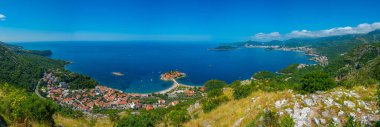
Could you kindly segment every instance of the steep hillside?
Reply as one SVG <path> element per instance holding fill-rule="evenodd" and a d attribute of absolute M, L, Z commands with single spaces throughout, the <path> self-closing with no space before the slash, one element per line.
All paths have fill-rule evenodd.
<path fill-rule="evenodd" d="M 62 68 L 67 62 L 56 60 L 50 59 L 45 57 L 28 53 L 20 53 L 22 54 L 17 53 L 13 50 L 5 45 L 0 45 L 0 83 L 9 83 L 18 87 L 24 88 L 28 90 L 32 90 L 39 79 L 42 77 L 43 73 L 49 69 L 56 68 Z"/>
<path fill-rule="evenodd" d="M 376 42 L 377 43 L 368 43 L 361 45 L 350 51 L 331 63 L 332 64 L 327 67 L 336 72 L 336 79 L 338 80 L 342 80 L 344 84 L 349 85 L 368 85 L 372 84 L 376 82 L 376 80 L 380 80 L 380 78 L 378 75 L 379 71 L 378 69 L 380 66 L 379 61 L 380 63 L 380 43 Z M 331 68 L 335 68 L 336 69 L 331 69 Z"/>
<path fill-rule="evenodd" d="M 348 121 L 349 115 L 353 115 L 356 119 L 362 123 L 379 120 L 380 116 L 378 114 L 376 99 L 374 95 L 376 89 L 372 87 L 368 88 L 362 87 L 356 87 L 349 89 L 339 87 L 328 91 L 306 95 L 298 94 L 289 90 L 274 92 L 270 92 L 258 91 L 254 92 L 248 97 L 238 100 L 232 100 L 225 103 L 209 113 L 203 113 L 203 112 L 199 103 L 195 104 L 188 110 L 195 119 L 192 120 L 186 123 L 185 126 L 201 126 L 205 127 L 210 126 L 219 126 L 242 127 L 265 125 L 264 121 L 275 121 L 276 126 L 284 125 L 286 121 L 284 119 L 290 116 L 293 122 L 293 125 L 300 126 L 304 125 L 311 126 L 325 126 L 332 124 L 342 126 Z M 269 120 L 265 113 L 274 112 L 275 114 Z"/>

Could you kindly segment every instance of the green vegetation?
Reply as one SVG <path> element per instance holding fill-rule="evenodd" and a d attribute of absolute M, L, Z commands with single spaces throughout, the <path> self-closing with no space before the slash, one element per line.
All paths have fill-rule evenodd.
<path fill-rule="evenodd" d="M 274 73 L 267 71 L 261 71 L 256 73 L 253 75 L 253 79 L 254 78 L 258 80 L 262 80 L 275 78 L 277 75 Z"/>
<path fill-rule="evenodd" d="M 202 108 L 205 113 L 209 112 L 216 108 L 224 102 L 228 101 L 228 98 L 225 96 L 218 96 L 220 97 L 212 98 L 206 98 L 206 99 L 202 104 Z"/>
<path fill-rule="evenodd" d="M 222 88 L 228 85 L 227 84 L 227 83 L 223 81 L 219 80 L 211 80 L 207 81 L 204 85 L 205 87 L 205 92 L 208 92 L 213 90 L 217 90 Z"/>
<path fill-rule="evenodd" d="M 224 102 L 228 101 L 228 99 L 226 96 L 222 96 L 223 92 L 223 88 L 227 86 L 227 83 L 223 81 L 217 80 L 209 80 L 204 84 L 205 90 L 206 94 L 207 92 L 207 97 L 203 99 L 202 106 L 203 111 L 206 112 L 206 113 L 211 111 L 216 108 Z"/>
<path fill-rule="evenodd" d="M 52 51 L 50 50 L 44 50 L 40 51 L 36 50 L 17 50 L 16 53 L 21 54 L 31 54 L 41 56 L 51 56 L 52 55 Z"/>
<path fill-rule="evenodd" d="M 208 49 L 210 50 L 219 51 L 232 50 L 237 49 L 237 47 L 225 45 L 226 46 L 219 46 L 214 48 Z"/>
<path fill-rule="evenodd" d="M 227 84 L 227 83 L 223 81 L 217 80 L 210 80 L 206 82 L 204 86 L 205 86 L 205 92 L 206 92 L 208 97 L 214 97 L 218 96 L 222 94 L 222 88 L 228 85 Z"/>
<path fill-rule="evenodd" d="M 60 107 L 58 110 L 59 114 L 61 114 L 63 116 L 73 118 L 79 118 L 83 116 L 84 115 L 82 111 L 76 110 L 72 110 L 71 108 L 67 107 Z"/>
<path fill-rule="evenodd" d="M 280 127 L 294 127 L 295 125 L 295 123 L 292 117 L 288 115 L 287 115 L 282 118 L 281 119 L 280 123 Z"/>
<path fill-rule="evenodd" d="M 270 110 L 267 110 L 263 112 L 258 114 L 254 120 L 252 121 L 247 125 L 245 126 L 248 127 L 264 126 L 267 127 L 276 127 L 280 126 L 279 117 L 276 113 L 277 112 L 274 112 Z"/>
<path fill-rule="evenodd" d="M 0 99 L 2 103 L 0 103 L 0 115 L 9 123 L 23 123 L 29 126 L 33 122 L 41 123 L 46 124 L 50 126 L 54 125 L 53 119 L 52 117 L 54 113 L 59 107 L 51 101 L 42 99 L 35 95 L 31 95 L 25 92 L 27 91 L 15 87 L 8 84 L 0 84 Z"/>
<path fill-rule="evenodd" d="M 301 80 L 301 90 L 302 92 L 313 93 L 317 91 L 324 91 L 335 87 L 336 85 L 335 81 L 325 73 L 321 71 L 316 71 L 318 72 L 313 72 L 305 75 Z"/>
<path fill-rule="evenodd" d="M 127 116 L 128 117 L 124 117 L 117 121 L 115 126 L 120 127 L 151 127 L 156 125 L 162 123 L 166 125 L 169 124 L 173 126 L 181 126 L 183 122 L 189 121 L 190 117 L 187 113 L 187 107 L 190 105 L 195 103 L 195 100 L 189 100 L 178 104 L 177 105 L 166 108 L 157 108 L 153 110 L 149 111 L 141 110 L 136 114 L 132 114 Z"/>
<path fill-rule="evenodd" d="M 168 116 L 168 117 L 170 121 L 171 125 L 176 126 L 176 127 L 181 126 L 181 124 L 190 120 L 190 116 L 188 115 L 187 110 L 183 109 L 181 110 L 175 110 L 169 113 Z"/>
<path fill-rule="evenodd" d="M 297 70 L 297 66 L 300 64 L 292 64 L 287 67 L 279 71 L 278 72 L 286 74 L 290 74 Z"/>
<path fill-rule="evenodd" d="M 0 83 L 8 83 L 17 86 L 17 87 L 26 89 L 31 92 L 34 88 L 34 87 L 40 78 L 42 78 L 43 74 L 50 69 L 58 68 L 62 68 L 66 63 L 67 62 L 56 60 L 55 60 L 40 56 L 31 54 L 17 54 L 10 50 L 6 47 L 0 45 Z"/>
<path fill-rule="evenodd" d="M 136 115 L 130 115 L 126 117 L 121 119 L 117 122 L 116 127 L 151 127 L 155 125 L 160 121 L 163 120 L 163 115 L 164 115 L 168 112 L 167 109 L 161 108 L 150 111 L 140 111 L 140 114 Z"/>
<path fill-rule="evenodd" d="M 254 88 L 252 86 L 248 85 L 238 85 L 240 86 L 233 87 L 234 91 L 233 95 L 234 99 L 239 99 L 244 98 L 251 94 Z"/>
<path fill-rule="evenodd" d="M 70 89 L 74 90 L 79 89 L 90 88 L 94 88 L 99 83 L 94 79 L 91 78 L 91 77 L 75 73 L 70 72 L 65 70 L 60 70 L 59 73 L 54 73 L 59 77 L 61 77 L 60 81 L 63 82 L 67 82 L 69 86 Z"/>
<path fill-rule="evenodd" d="M 360 127 L 361 126 L 360 122 L 356 121 L 354 117 L 350 116 L 348 117 L 348 121 L 346 122 L 344 127 Z"/>

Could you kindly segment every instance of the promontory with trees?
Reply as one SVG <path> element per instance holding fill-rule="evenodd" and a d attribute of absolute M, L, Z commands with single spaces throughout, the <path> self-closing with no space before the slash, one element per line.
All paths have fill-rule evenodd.
<path fill-rule="evenodd" d="M 300 64 L 293 64 L 277 72 L 272 72 L 263 70 L 252 75 L 251 79 L 237 80 L 231 83 L 224 82 L 223 79 L 213 79 L 205 82 L 203 88 L 187 88 L 179 87 L 175 90 L 189 91 L 174 96 L 170 93 L 150 95 L 146 98 L 131 97 L 131 102 L 138 104 L 144 101 L 146 108 L 114 108 L 102 108 L 95 105 L 90 111 L 78 110 L 65 106 L 51 98 L 40 98 L 34 91 L 40 82 L 44 87 L 52 78 L 51 84 L 56 87 L 52 90 L 60 89 L 67 86 L 69 91 L 75 91 L 76 95 L 67 97 L 74 99 L 71 103 L 91 105 L 90 100 L 84 100 L 84 95 L 91 99 L 97 100 L 96 94 L 92 99 L 90 93 L 100 93 L 104 96 L 99 99 L 99 104 L 106 98 L 115 97 L 122 101 L 125 96 L 116 92 L 112 94 L 101 90 L 97 81 L 90 77 L 68 71 L 64 67 L 68 62 L 48 58 L 49 51 L 40 52 L 27 50 L 4 43 L 0 43 L 0 126 L 117 126 L 121 127 L 154 126 L 244 126 L 248 127 L 259 126 L 281 126 L 285 127 L 298 126 L 380 126 L 379 104 L 380 104 L 378 88 L 380 77 L 380 30 L 376 30 L 367 34 L 346 35 L 320 38 L 296 39 L 281 41 L 274 41 L 265 43 L 252 41 L 240 42 L 229 44 L 237 49 L 244 48 L 251 48 L 276 47 L 281 50 L 288 49 L 303 50 L 308 53 L 326 57 L 328 61 L 322 60 L 315 64 L 310 65 Z M 39 86 L 38 93 L 44 94 L 48 88 Z M 49 75 L 49 80 L 41 81 L 42 78 L 51 73 L 55 75 Z M 52 93 L 51 97 L 58 98 L 58 94 Z M 54 78 L 59 76 L 59 81 L 53 82 Z M 112 102 L 104 101 L 112 106 Z M 113 99 L 117 104 L 118 99 Z M 165 106 L 159 107 L 160 103 Z M 157 102 L 157 107 L 153 108 Z M 139 98 L 139 102 L 135 101 Z"/>

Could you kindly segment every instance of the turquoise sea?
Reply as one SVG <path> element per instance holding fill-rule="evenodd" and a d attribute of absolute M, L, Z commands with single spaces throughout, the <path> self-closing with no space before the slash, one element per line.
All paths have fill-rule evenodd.
<path fill-rule="evenodd" d="M 53 51 L 52 58 L 74 62 L 65 67 L 69 70 L 90 76 L 98 80 L 101 84 L 127 92 L 144 93 L 159 91 L 170 87 L 172 83 L 159 80 L 160 74 L 172 70 L 177 70 L 186 73 L 187 77 L 178 81 L 188 85 L 201 85 L 208 80 L 213 79 L 223 80 L 229 83 L 239 79 L 241 80 L 248 79 L 257 71 L 266 70 L 274 72 L 294 63 L 313 63 L 303 52 L 292 52 L 261 49 L 255 48 L 226 51 L 210 51 L 206 49 L 218 46 L 218 43 L 186 42 L 156 42 L 152 41 L 124 42 L 119 41 L 117 42 L 88 42 L 72 41 L 68 42 L 41 42 L 13 43 L 22 46 L 27 49 L 41 50 L 49 49 Z M 125 76 L 114 76 L 111 72 L 122 72 Z"/>

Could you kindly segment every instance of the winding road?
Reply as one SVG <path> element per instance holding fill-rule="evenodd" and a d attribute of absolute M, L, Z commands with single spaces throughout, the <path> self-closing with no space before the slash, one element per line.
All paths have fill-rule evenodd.
<path fill-rule="evenodd" d="M 41 96 L 38 90 L 38 88 L 42 79 L 42 77 L 38 82 L 35 89 L 35 92 L 37 96 L 43 99 L 46 99 L 42 96 Z"/>

